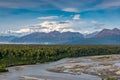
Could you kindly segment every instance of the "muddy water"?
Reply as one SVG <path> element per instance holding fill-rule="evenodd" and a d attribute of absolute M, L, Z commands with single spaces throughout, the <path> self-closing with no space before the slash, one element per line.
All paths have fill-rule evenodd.
<path fill-rule="evenodd" d="M 47 71 L 46 69 L 51 68 L 52 68 L 65 62 L 69 60 L 70 59 L 64 59 L 54 62 L 42 64 L 33 65 L 29 65 L 25 68 L 20 70 L 16 69 L 16 67 L 12 67 L 8 68 L 9 70 L 9 72 L 7 73 L 0 73 L 0 80 L 99 80 L 101 79 L 97 76 L 90 75 L 86 74 L 77 75 L 61 73 L 56 73 Z M 28 78 L 24 78 L 20 76 L 25 76 Z M 31 78 L 33 79 L 30 79 Z"/>

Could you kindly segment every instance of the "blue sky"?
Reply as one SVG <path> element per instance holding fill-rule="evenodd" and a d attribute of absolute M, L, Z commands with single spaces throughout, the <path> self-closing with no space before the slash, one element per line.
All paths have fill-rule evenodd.
<path fill-rule="evenodd" d="M 44 32 L 54 31 L 55 30 L 63 32 L 65 31 L 69 31 L 85 33 L 89 33 L 100 30 L 104 28 L 111 28 L 109 29 L 116 28 L 120 28 L 120 0 L 0 0 L 0 32 L 3 33 L 10 33 L 8 32 L 16 33 L 20 33 L 33 32 L 37 31 Z"/>

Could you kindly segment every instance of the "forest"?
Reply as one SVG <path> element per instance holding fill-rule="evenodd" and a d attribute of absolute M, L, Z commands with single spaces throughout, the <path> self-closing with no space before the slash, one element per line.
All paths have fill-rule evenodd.
<path fill-rule="evenodd" d="M 7 70 L 6 68 L 11 66 L 24 65 L 31 64 L 42 63 L 47 62 L 54 61 L 64 58 L 76 57 L 87 56 L 103 55 L 120 54 L 120 46 L 118 45 L 119 46 L 111 45 L 113 46 L 109 45 L 20 45 L 16 44 L 12 45 L 12 44 L 9 45 L 5 44 L 1 44 L 0 47 L 0 72 L 6 72 Z"/>

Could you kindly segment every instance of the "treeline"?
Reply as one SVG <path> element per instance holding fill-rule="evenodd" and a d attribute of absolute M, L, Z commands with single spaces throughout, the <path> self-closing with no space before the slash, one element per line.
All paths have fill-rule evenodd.
<path fill-rule="evenodd" d="M 45 63 L 43 62 L 46 62 L 53 61 L 68 57 L 76 57 L 87 56 L 102 55 L 119 54 L 120 54 L 120 46 L 110 46 L 100 45 L 102 46 L 94 45 L 81 45 L 83 46 L 77 45 L 0 45 L 0 72 L 6 71 L 6 67 L 19 65 L 26 64 Z"/>

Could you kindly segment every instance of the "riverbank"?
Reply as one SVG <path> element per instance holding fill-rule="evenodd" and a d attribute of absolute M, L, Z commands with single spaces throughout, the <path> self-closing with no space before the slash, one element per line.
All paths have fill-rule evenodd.
<path fill-rule="evenodd" d="M 74 58 L 70 58 L 62 59 L 58 61 L 41 64 L 31 65 L 26 65 L 10 67 L 8 68 L 9 72 L 10 73 L 3 73 L 6 75 L 3 77 L 7 77 L 7 79 L 3 78 L 3 80 L 32 80 L 30 79 L 35 80 L 74 80 L 72 79 L 79 80 L 79 79 L 86 80 L 100 80 L 100 78 L 99 77 L 104 77 L 104 78 L 108 77 L 108 74 L 103 76 L 99 75 L 97 75 L 101 73 L 96 70 L 98 69 L 102 71 L 100 72 L 104 71 L 103 72 L 107 70 L 111 70 L 111 68 L 106 66 L 112 65 L 110 66 L 119 66 L 120 55 L 105 55 L 101 56 L 94 56 L 84 57 Z M 89 72 L 85 72 L 84 68 L 85 69 L 89 68 L 87 67 L 93 67 L 87 70 L 91 71 L 95 70 L 96 72 L 96 74 L 92 72 L 93 73 Z M 115 78 L 117 79 L 110 79 L 112 80 L 116 80 L 120 77 L 116 78 L 118 77 L 112 77 L 115 75 L 111 74 L 113 75 L 109 77 Z M 54 69 L 54 71 L 50 71 L 50 69 Z M 117 71 L 117 68 L 114 67 L 114 71 L 116 69 Z M 102 69 L 104 68 L 105 70 L 103 71 Z M 97 64 L 97 69 L 95 69 L 96 67 Z M 98 77 L 94 77 L 96 76 L 100 76 Z M 1 80 L 2 80 L 1 76 L 0 79 Z M 102 66 L 102 67 L 100 66 L 101 64 Z M 59 69 L 59 70 L 56 69 L 60 68 Z M 62 77 L 62 78 L 60 77 L 61 75 Z M 117 75 L 119 72 L 118 70 L 118 72 Z M 12 74 L 12 79 L 11 77 Z M 94 63 L 94 67 L 93 65 Z M 1 73 L 0 75 L 2 75 Z"/>
<path fill-rule="evenodd" d="M 97 76 L 85 74 L 77 75 L 66 74 L 62 73 L 58 73 L 47 71 L 47 69 L 54 67 L 57 65 L 59 65 L 69 60 L 69 58 L 65 58 L 57 61 L 46 63 L 31 65 L 26 65 L 18 66 L 10 67 L 8 68 L 9 72 L 5 73 L 0 73 L 0 80 L 99 80 L 101 79 Z"/>
<path fill-rule="evenodd" d="M 100 77 L 105 77 L 103 78 L 111 77 L 116 79 L 120 79 L 120 55 L 105 55 L 101 56 L 97 56 L 85 57 L 76 58 L 72 58 L 64 63 L 56 66 L 57 67 L 49 68 L 48 71 L 60 73 L 70 74 L 77 75 L 81 75 L 83 73 L 92 75 L 96 75 Z"/>
<path fill-rule="evenodd" d="M 7 71 L 6 68 L 12 66 L 26 65 L 40 63 L 50 62 L 59 60 L 65 58 L 78 57 L 87 56 L 104 55 L 116 54 L 120 54 L 120 46 L 103 45 L 0 45 L 0 72 L 4 72 Z"/>

